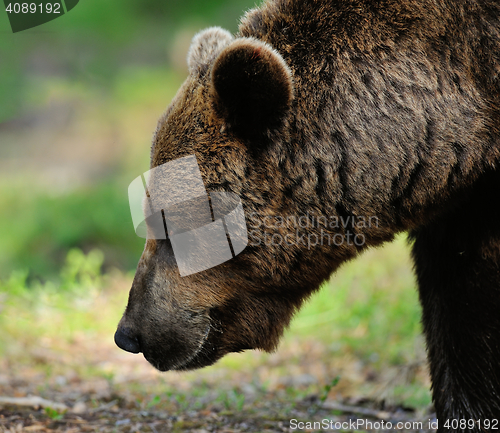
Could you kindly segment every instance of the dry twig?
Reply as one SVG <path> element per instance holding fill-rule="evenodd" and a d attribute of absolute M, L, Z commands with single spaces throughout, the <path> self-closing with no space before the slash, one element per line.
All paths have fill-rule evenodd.
<path fill-rule="evenodd" d="M 36 409 L 40 407 L 45 408 L 50 408 L 59 411 L 65 411 L 69 408 L 66 405 L 52 401 L 48 400 L 38 396 L 18 397 L 4 397 L 0 396 L 0 405 L 6 405 L 23 406 L 32 407 Z"/>

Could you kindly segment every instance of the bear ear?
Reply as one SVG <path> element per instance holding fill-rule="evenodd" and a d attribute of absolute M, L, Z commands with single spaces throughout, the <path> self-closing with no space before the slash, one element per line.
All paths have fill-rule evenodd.
<path fill-rule="evenodd" d="M 267 43 L 251 38 L 241 38 L 235 40 L 222 51 L 215 61 L 212 70 L 212 83 L 216 108 L 226 120 L 230 128 L 247 135 L 253 135 L 260 134 L 273 127 L 277 127 L 289 111 L 293 95 L 293 85 L 291 71 L 280 54 Z"/>
<path fill-rule="evenodd" d="M 228 31 L 218 27 L 211 27 L 198 33 L 193 37 L 187 58 L 189 73 L 195 75 L 202 75 L 207 71 L 208 67 L 226 46 L 233 40 L 233 36 Z"/>

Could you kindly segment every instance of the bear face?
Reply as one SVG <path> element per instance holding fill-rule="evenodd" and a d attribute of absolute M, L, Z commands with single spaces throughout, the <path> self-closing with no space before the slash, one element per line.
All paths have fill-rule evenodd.
<path fill-rule="evenodd" d="M 444 2 L 392 2 L 380 8 L 370 1 L 350 2 L 275 0 L 249 12 L 243 20 L 238 38 L 219 28 L 208 29 L 194 37 L 188 56 L 189 76 L 158 123 L 151 151 L 151 168 L 194 154 L 207 192 L 228 191 L 241 198 L 251 241 L 235 258 L 202 272 L 180 277 L 170 239 L 148 239 L 136 272 L 127 307 L 114 338 L 119 346 L 131 352 L 141 352 L 159 370 L 183 370 L 210 365 L 226 353 L 250 349 L 273 350 L 289 320 L 302 303 L 339 265 L 364 249 L 392 239 L 395 233 L 406 230 L 418 231 L 467 203 L 485 172 L 494 170 L 500 158 L 498 73 L 500 65 L 499 51 L 489 53 L 487 46 L 500 46 L 499 5 L 489 4 L 490 9 L 464 3 L 452 8 Z M 436 333 L 432 317 L 436 310 L 430 303 L 424 318 L 427 328 Z M 435 375 L 459 382 L 462 372 L 452 374 L 439 370 Z M 434 348 L 439 338 L 427 335 Z M 453 413 L 453 403 L 440 405 Z M 459 390 L 453 399 L 459 401 L 464 392 Z M 435 362 L 440 370 L 445 364 L 440 359 Z M 460 407 L 471 407 L 471 403 L 462 401 Z M 286 242 L 273 242 L 273 235 Z M 199 254 L 212 254 L 208 247 Z"/>
<path fill-rule="evenodd" d="M 259 247 L 260 239 L 231 261 L 196 274 L 180 277 L 169 240 L 148 239 L 136 273 L 127 309 L 120 325 L 124 335 L 116 340 L 120 346 L 133 352 L 142 351 L 147 359 L 159 370 L 195 368 L 210 364 L 228 352 L 255 348 L 273 350 L 292 314 L 304 299 L 304 287 L 315 288 L 330 274 L 333 261 L 341 261 L 340 256 L 355 253 L 348 249 L 327 256 L 328 264 L 320 262 L 314 253 L 304 254 L 298 244 L 285 249 L 280 246 Z M 210 191 L 230 191 L 241 197 L 246 213 L 254 215 L 254 224 L 261 225 L 264 218 L 282 213 L 284 208 L 292 215 L 298 213 L 298 205 L 293 199 L 284 204 L 279 191 L 284 187 L 278 177 L 265 188 L 252 188 L 279 171 L 275 160 L 266 161 L 261 158 L 258 149 L 268 147 L 272 141 L 273 130 L 282 130 L 287 121 L 293 97 L 293 82 L 290 71 L 280 55 L 267 44 L 251 38 L 234 38 L 218 27 L 202 32 L 194 38 L 188 58 L 190 75 L 159 122 L 151 152 L 152 168 L 192 153 L 196 156 L 206 188 Z M 295 227 L 282 227 L 282 233 L 292 232 Z"/>

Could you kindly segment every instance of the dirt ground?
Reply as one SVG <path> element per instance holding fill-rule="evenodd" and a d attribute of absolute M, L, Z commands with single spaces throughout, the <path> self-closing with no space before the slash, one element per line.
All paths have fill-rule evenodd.
<path fill-rule="evenodd" d="M 429 432 L 429 421 L 433 419 L 432 408 L 418 411 L 410 407 L 402 407 L 392 403 L 385 390 L 390 383 L 404 376 L 426 374 L 424 365 L 416 365 L 380 374 L 368 365 L 349 358 L 333 360 L 327 348 L 318 342 L 288 341 L 277 353 L 269 355 L 256 352 L 231 355 L 228 361 L 203 370 L 184 373 L 158 373 L 139 355 L 132 355 L 119 351 L 109 338 L 81 336 L 75 338 L 69 347 L 54 349 L 48 341 L 34 347 L 27 347 L 28 355 L 22 363 L 0 359 L 0 432 L 180 432 L 203 433 L 322 431 L 386 431 L 381 423 L 391 422 L 395 431 Z M 395 429 L 396 422 L 411 422 L 411 428 Z M 338 383 L 328 383 L 336 375 L 340 376 Z M 298 424 L 316 421 L 321 424 Z"/>

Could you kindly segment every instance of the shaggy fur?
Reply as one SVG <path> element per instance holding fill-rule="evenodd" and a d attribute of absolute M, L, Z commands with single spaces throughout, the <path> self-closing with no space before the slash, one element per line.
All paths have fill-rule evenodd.
<path fill-rule="evenodd" d="M 196 36 L 189 54 L 190 74 L 160 121 L 151 148 L 151 167 L 195 153 L 208 191 L 230 191 L 240 196 L 247 218 L 251 242 L 239 256 L 210 270 L 180 278 L 169 240 L 148 240 L 137 270 L 126 311 L 117 331 L 117 343 L 126 350 L 139 351 L 160 370 L 196 368 L 213 363 L 228 352 L 254 348 L 273 350 L 295 310 L 341 264 L 367 247 L 391 240 L 396 232 L 411 230 L 433 383 L 433 394 L 441 428 L 447 418 L 500 418 L 500 236 L 496 206 L 500 190 L 500 179 L 496 169 L 500 155 L 499 128 L 500 112 L 500 3 L 495 0 L 271 0 L 245 14 L 235 39 L 220 29 L 210 29 Z M 308 236 L 356 238 L 364 241 L 306 246 L 297 235 L 296 216 L 310 223 L 299 230 Z M 266 231 L 290 242 L 278 244 L 266 242 Z M 357 223 L 328 225 L 322 217 Z M 284 222 L 265 229 L 281 216 Z"/>

